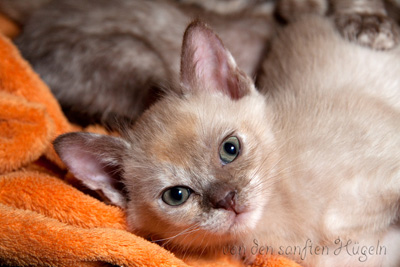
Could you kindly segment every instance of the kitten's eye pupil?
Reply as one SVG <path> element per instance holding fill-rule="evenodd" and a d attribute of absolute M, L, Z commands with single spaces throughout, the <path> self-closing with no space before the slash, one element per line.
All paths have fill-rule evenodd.
<path fill-rule="evenodd" d="M 230 163 L 236 159 L 239 154 L 240 150 L 240 143 L 238 138 L 234 136 L 232 136 L 225 139 L 222 144 L 219 152 L 220 158 L 224 165 Z"/>
<path fill-rule="evenodd" d="M 228 142 L 224 144 L 224 148 L 225 152 L 231 155 L 235 155 L 236 154 L 236 150 L 237 150 L 234 144 L 233 144 L 229 142 Z"/>
<path fill-rule="evenodd" d="M 176 188 L 172 188 L 170 194 L 171 198 L 176 201 L 181 201 L 183 197 L 182 189 L 181 188 L 175 187 Z"/>
<path fill-rule="evenodd" d="M 186 202 L 189 197 L 191 193 L 191 191 L 189 188 L 181 186 L 178 186 L 167 189 L 162 196 L 162 200 L 167 204 L 171 206 L 177 206 L 182 204 Z"/>

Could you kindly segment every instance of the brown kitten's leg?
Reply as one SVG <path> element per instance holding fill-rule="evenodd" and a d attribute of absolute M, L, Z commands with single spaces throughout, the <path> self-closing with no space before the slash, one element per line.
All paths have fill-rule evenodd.
<path fill-rule="evenodd" d="M 400 34 L 397 23 L 387 16 L 383 0 L 332 0 L 332 4 L 334 9 L 334 19 L 339 31 L 344 37 L 361 45 L 370 47 L 375 49 L 382 50 L 390 49 L 396 46 L 400 40 Z"/>
<path fill-rule="evenodd" d="M 302 15 L 309 14 L 318 14 L 322 15 L 326 13 L 328 9 L 328 0 L 278 0 L 277 3 L 276 11 L 281 18 L 282 18 L 287 22 L 292 22 Z"/>

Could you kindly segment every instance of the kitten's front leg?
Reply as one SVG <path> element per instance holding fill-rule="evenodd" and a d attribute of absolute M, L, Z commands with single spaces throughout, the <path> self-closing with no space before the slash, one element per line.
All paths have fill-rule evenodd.
<path fill-rule="evenodd" d="M 339 31 L 346 39 L 378 50 L 386 50 L 394 47 L 400 42 L 400 32 L 398 26 L 395 21 L 388 17 L 384 5 L 383 0 L 354 0 L 350 1 L 346 0 L 333 0 L 332 4 L 334 11 L 334 19 Z"/>

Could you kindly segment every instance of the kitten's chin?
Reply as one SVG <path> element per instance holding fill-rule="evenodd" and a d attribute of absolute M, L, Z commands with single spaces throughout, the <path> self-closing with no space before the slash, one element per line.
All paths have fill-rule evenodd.
<path fill-rule="evenodd" d="M 259 216 L 257 210 L 246 209 L 240 212 L 228 211 L 223 211 L 224 213 L 220 218 L 222 222 L 212 229 L 202 228 L 187 235 L 183 234 L 177 234 L 170 241 L 168 238 L 167 245 L 171 245 L 171 249 L 188 253 L 215 254 L 222 253 L 233 244 L 247 244 L 250 239 L 252 238 L 254 229 L 259 220 Z"/>
<path fill-rule="evenodd" d="M 216 247 L 224 248 L 228 247 L 232 244 L 238 244 L 246 243 L 247 239 L 253 236 L 253 232 L 259 219 L 259 216 L 256 210 L 244 210 L 239 213 L 232 211 L 226 211 L 225 223 L 222 224 L 218 229 L 214 229 L 211 233 L 209 232 L 207 243 L 211 247 L 215 246 Z M 204 238 L 204 236 L 201 237 Z"/>

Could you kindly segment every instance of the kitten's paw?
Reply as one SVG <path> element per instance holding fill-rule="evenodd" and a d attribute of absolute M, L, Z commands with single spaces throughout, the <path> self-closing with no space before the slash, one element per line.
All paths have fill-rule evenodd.
<path fill-rule="evenodd" d="M 396 46 L 400 40 L 400 34 L 399 29 L 396 23 L 388 17 L 380 15 L 364 14 L 345 14 L 342 13 L 335 15 L 335 22 L 338 29 L 343 37 L 353 42 L 379 50 L 387 50 Z"/>
<path fill-rule="evenodd" d="M 326 0 L 278 0 L 276 10 L 277 14 L 287 22 L 293 22 L 299 17 L 303 15 L 312 14 L 317 14 L 322 15 L 326 13 L 328 5 Z"/>

